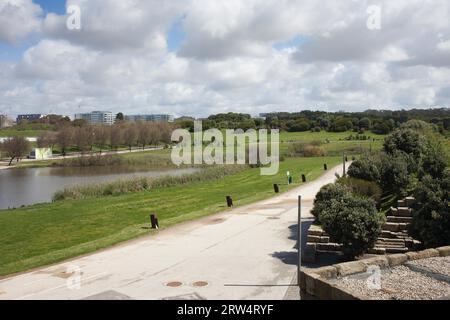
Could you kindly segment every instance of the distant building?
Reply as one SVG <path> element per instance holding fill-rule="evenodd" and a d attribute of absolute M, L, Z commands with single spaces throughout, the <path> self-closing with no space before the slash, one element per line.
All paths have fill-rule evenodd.
<path fill-rule="evenodd" d="M 112 112 L 106 111 L 96 111 L 89 113 L 85 113 L 75 114 L 75 120 L 86 120 L 89 124 L 96 125 L 113 125 L 115 121 L 115 116 Z"/>
<path fill-rule="evenodd" d="M 35 148 L 34 150 L 30 152 L 29 158 L 31 159 L 42 160 L 50 159 L 53 157 L 52 150 L 51 148 Z"/>
<path fill-rule="evenodd" d="M 9 119 L 7 115 L 1 115 L 0 113 L 0 128 L 4 128 L 11 127 L 13 125 L 13 121 L 10 119 Z"/>
<path fill-rule="evenodd" d="M 137 121 L 150 122 L 173 122 L 175 118 L 171 115 L 163 114 L 150 114 L 148 115 L 129 115 L 125 116 L 125 120 L 127 121 L 131 121 L 135 122 Z"/>
<path fill-rule="evenodd" d="M 17 118 L 17 123 L 18 125 L 21 121 L 25 120 L 29 121 L 33 121 L 41 119 L 44 116 L 41 114 L 25 114 L 21 115 L 18 115 Z"/>

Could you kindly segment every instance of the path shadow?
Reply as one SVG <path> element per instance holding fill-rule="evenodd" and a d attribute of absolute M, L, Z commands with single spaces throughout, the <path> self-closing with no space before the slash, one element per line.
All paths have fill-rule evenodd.
<path fill-rule="evenodd" d="M 298 261 L 298 241 L 297 236 L 298 228 L 298 224 L 294 224 L 289 227 L 290 233 L 288 237 L 291 240 L 295 240 L 296 242 L 294 246 L 292 251 L 281 251 L 272 253 L 271 256 L 281 260 L 283 263 L 291 265 L 297 265 Z M 348 257 L 339 252 L 327 252 L 325 253 L 321 253 L 317 255 L 316 262 L 310 263 L 302 262 L 302 266 L 309 268 L 316 268 L 335 264 L 348 261 Z M 315 219 L 306 218 L 302 218 L 301 225 L 302 230 L 301 235 L 301 245 L 302 253 L 306 246 L 307 240 L 307 233 L 309 228 L 313 223 Z"/>

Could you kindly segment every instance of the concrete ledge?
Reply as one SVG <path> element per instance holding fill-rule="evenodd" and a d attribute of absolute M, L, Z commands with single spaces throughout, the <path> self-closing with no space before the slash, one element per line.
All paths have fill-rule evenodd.
<path fill-rule="evenodd" d="M 405 254 L 391 254 L 393 255 L 388 255 L 387 258 L 390 267 L 393 267 L 401 265 L 406 262 L 408 261 L 408 256 Z"/>
<path fill-rule="evenodd" d="M 429 258 L 434 257 L 439 257 L 440 255 L 439 251 L 436 249 L 426 249 L 426 250 L 415 252 L 409 252 L 405 254 L 408 256 L 408 260 L 416 260 Z"/>
<path fill-rule="evenodd" d="M 340 276 L 347 276 L 352 274 L 366 272 L 367 268 L 367 265 L 360 261 L 351 261 L 353 262 L 348 262 L 339 264 L 334 266 L 337 268 L 338 274 Z"/>
<path fill-rule="evenodd" d="M 359 261 L 365 264 L 367 266 L 375 265 L 380 267 L 381 268 L 389 267 L 389 265 L 390 265 L 387 257 L 385 256 L 378 256 L 380 257 L 375 257 L 367 259 L 361 260 Z"/>
<path fill-rule="evenodd" d="M 450 256 L 450 246 L 444 246 L 446 247 L 442 247 L 435 249 L 438 251 L 440 256 L 443 257 Z"/>
<path fill-rule="evenodd" d="M 376 265 L 382 268 L 394 267 L 405 264 L 410 260 L 416 260 L 442 256 L 450 256 L 450 246 L 433 249 L 429 249 L 417 252 L 409 252 L 405 254 L 395 254 L 384 256 L 380 256 L 362 260 L 349 262 L 313 269 L 307 269 L 300 272 L 300 284 L 301 290 L 319 299 L 328 300 L 362 300 L 364 297 L 360 297 L 337 286 L 332 280 L 341 277 L 366 272 L 369 266 Z"/>

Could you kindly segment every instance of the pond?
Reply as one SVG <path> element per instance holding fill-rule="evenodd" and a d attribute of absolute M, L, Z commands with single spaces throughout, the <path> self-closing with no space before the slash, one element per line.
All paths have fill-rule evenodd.
<path fill-rule="evenodd" d="M 0 209 L 5 209 L 46 202 L 51 202 L 55 192 L 70 186 L 94 184 L 138 177 L 157 177 L 166 175 L 175 176 L 197 172 L 201 169 L 195 168 L 190 168 L 148 171 L 137 171 L 127 167 L 88 167 L 52 168 L 39 168 L 17 169 L 0 170 Z"/>

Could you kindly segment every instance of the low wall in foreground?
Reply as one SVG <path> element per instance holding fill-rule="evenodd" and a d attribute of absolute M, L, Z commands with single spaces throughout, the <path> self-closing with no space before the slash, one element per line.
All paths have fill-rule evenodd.
<path fill-rule="evenodd" d="M 300 272 L 300 287 L 303 293 L 314 297 L 318 299 L 329 300 L 362 300 L 365 298 L 358 295 L 335 284 L 334 280 L 352 275 L 365 273 L 370 266 L 377 266 L 383 269 L 392 268 L 403 265 L 407 262 L 436 257 L 446 257 L 450 256 L 450 246 L 431 249 L 415 252 L 409 252 L 402 254 L 395 254 L 383 256 L 378 256 L 368 259 L 349 262 L 313 269 L 305 269 Z"/>

